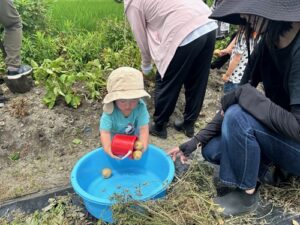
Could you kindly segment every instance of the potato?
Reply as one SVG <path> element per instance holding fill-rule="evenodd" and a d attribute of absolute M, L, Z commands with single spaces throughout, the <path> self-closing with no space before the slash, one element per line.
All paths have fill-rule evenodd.
<path fill-rule="evenodd" d="M 102 174 L 103 178 L 106 178 L 104 179 L 110 178 L 112 174 L 112 170 L 109 168 L 106 168 L 102 169 Z"/>
<path fill-rule="evenodd" d="M 142 156 L 143 152 L 142 154 L 142 151 L 139 150 L 135 150 L 133 153 L 133 159 L 136 160 L 140 160 Z"/>
<path fill-rule="evenodd" d="M 220 54 L 221 50 L 219 49 L 215 49 L 213 54 L 218 56 Z"/>
<path fill-rule="evenodd" d="M 143 149 L 143 145 L 142 142 L 137 140 L 138 141 L 135 141 L 134 145 L 134 149 L 140 151 Z"/>

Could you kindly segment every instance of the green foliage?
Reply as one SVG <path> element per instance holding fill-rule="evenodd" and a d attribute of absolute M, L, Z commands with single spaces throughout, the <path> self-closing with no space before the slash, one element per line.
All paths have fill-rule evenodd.
<path fill-rule="evenodd" d="M 75 108 L 77 108 L 80 104 L 80 98 L 72 88 L 75 83 L 77 79 L 76 75 L 73 70 L 70 63 L 66 62 L 63 58 L 59 58 L 53 61 L 46 59 L 40 67 L 33 60 L 32 65 L 35 71 L 34 76 L 36 84 L 41 84 L 45 85 L 46 93 L 43 99 L 43 101 L 49 108 L 53 108 L 55 104 L 58 97 L 61 96 L 65 97 L 66 102 Z"/>
<path fill-rule="evenodd" d="M 73 140 L 72 143 L 76 145 L 82 144 L 82 140 L 77 138 Z"/>
<path fill-rule="evenodd" d="M 137 46 L 130 42 L 128 42 L 121 50 L 117 51 L 113 51 L 113 49 L 109 48 L 104 49 L 101 58 L 105 67 L 112 68 L 116 68 L 120 66 L 130 66 L 135 68 L 139 68 L 140 66 L 140 54 L 139 50 Z"/>
<path fill-rule="evenodd" d="M 104 76 L 104 72 L 101 65 L 100 64 L 99 60 L 94 60 L 89 62 L 88 62 L 85 67 L 85 72 L 84 76 L 81 76 L 81 77 L 85 84 L 85 88 L 87 89 L 89 97 L 93 99 L 101 99 L 103 94 L 105 91 L 106 81 Z"/>
<path fill-rule="evenodd" d="M 58 98 L 62 97 L 66 103 L 74 108 L 76 108 L 80 105 L 82 96 L 86 96 L 92 98 L 92 99 L 101 98 L 101 91 L 105 85 L 105 81 L 102 75 L 102 70 L 98 60 L 89 63 L 84 67 L 82 72 L 77 72 L 75 68 L 75 63 L 71 60 L 66 60 L 61 57 L 52 61 L 47 59 L 39 66 L 36 62 L 32 61 L 32 65 L 34 69 L 34 76 L 36 85 L 41 85 L 45 86 L 46 92 L 45 96 L 43 97 L 43 101 L 49 108 L 53 108 Z M 81 89 L 81 86 L 85 86 L 88 92 L 86 94 L 86 91 Z"/>
<path fill-rule="evenodd" d="M 219 40 L 217 40 L 215 45 L 215 49 L 225 49 L 228 45 L 230 42 L 230 38 L 229 34 L 226 38 Z"/>
<path fill-rule="evenodd" d="M 62 39 L 63 41 L 62 46 L 63 44 L 63 50 L 62 54 L 63 54 L 65 58 L 70 59 L 82 65 L 92 60 L 100 58 L 100 53 L 103 48 L 104 39 L 103 34 L 102 32 L 88 32 L 90 33 L 85 33 L 75 34 L 71 36 L 67 35 Z"/>
<path fill-rule="evenodd" d="M 58 31 L 65 31 L 67 26 L 71 24 L 75 30 L 80 30 L 95 31 L 99 23 L 101 23 L 104 18 L 116 18 L 119 20 L 121 20 L 123 16 L 123 4 L 118 4 L 111 0 L 58 0 L 52 5 L 51 10 L 51 23 L 55 26 Z M 69 21 L 66 24 L 65 21 Z"/>
<path fill-rule="evenodd" d="M 18 11 L 21 16 L 23 25 L 23 31 L 28 32 L 32 32 L 38 30 L 44 30 L 49 27 L 49 18 L 47 15 L 47 13 L 49 9 L 50 4 L 53 0 L 15 0 L 14 3 Z"/>
<path fill-rule="evenodd" d="M 22 55 L 25 63 L 29 63 L 32 59 L 38 63 L 42 63 L 44 59 L 54 59 L 58 57 L 59 55 L 59 51 L 60 47 L 58 38 L 54 38 L 41 31 L 37 31 L 37 32 L 28 36 L 29 35 L 23 37 Z"/>
<path fill-rule="evenodd" d="M 102 46 L 109 47 L 114 51 L 117 51 L 123 48 L 128 41 L 130 41 L 134 42 L 134 39 L 131 31 L 129 26 L 126 21 L 121 21 L 114 19 L 107 19 L 100 23 L 97 30 L 101 31 L 104 36 L 105 44 Z"/>
<path fill-rule="evenodd" d="M 213 4 L 214 0 L 207 0 L 206 3 L 207 5 L 211 7 Z"/>
<path fill-rule="evenodd" d="M 9 159 L 13 161 L 16 161 L 20 159 L 20 152 L 15 152 L 8 156 Z"/>

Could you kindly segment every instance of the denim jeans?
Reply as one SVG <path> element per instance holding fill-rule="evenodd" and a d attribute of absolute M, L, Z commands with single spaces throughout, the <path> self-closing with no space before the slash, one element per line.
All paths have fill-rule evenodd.
<path fill-rule="evenodd" d="M 224 85 L 223 90 L 224 94 L 225 94 L 238 88 L 239 87 L 239 83 L 233 83 L 229 81 L 225 82 Z"/>
<path fill-rule="evenodd" d="M 282 136 L 270 130 L 245 111 L 238 105 L 233 105 L 227 109 L 224 117 L 221 135 L 214 138 L 203 148 L 202 153 L 204 158 L 209 162 L 220 165 L 220 172 L 219 176 L 221 181 L 229 185 L 233 185 L 243 189 L 250 189 L 255 188 L 259 176 L 265 172 L 267 166 L 272 165 L 277 166 L 294 175 L 300 176 L 300 143 Z"/>

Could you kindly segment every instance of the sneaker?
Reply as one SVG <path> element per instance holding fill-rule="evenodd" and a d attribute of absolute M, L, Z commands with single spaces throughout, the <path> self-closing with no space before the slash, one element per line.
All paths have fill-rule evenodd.
<path fill-rule="evenodd" d="M 153 122 L 150 126 L 149 133 L 154 136 L 164 139 L 168 138 L 167 137 L 167 131 L 166 126 L 162 126 L 162 127 L 159 126 L 154 123 Z"/>
<path fill-rule="evenodd" d="M 32 68 L 30 66 L 26 65 L 22 65 L 17 71 L 13 71 L 9 70 L 8 69 L 7 78 L 5 78 L 5 82 L 10 91 L 14 93 L 24 93 L 30 91 L 30 90 L 33 85 L 33 83 L 31 77 L 25 75 L 31 74 L 30 73 L 32 72 Z"/>
<path fill-rule="evenodd" d="M 194 135 L 194 122 L 186 122 L 179 120 L 175 120 L 174 124 L 174 128 L 178 131 L 180 131 L 184 133 L 187 137 L 192 138 Z"/>
<path fill-rule="evenodd" d="M 237 189 L 221 197 L 218 197 L 214 198 L 214 202 L 219 205 L 219 207 L 223 209 L 222 214 L 226 217 L 232 216 L 236 216 L 252 212 L 256 210 L 258 206 L 259 198 L 259 193 L 258 189 L 252 194 L 248 194 L 244 191 L 246 190 Z"/>
<path fill-rule="evenodd" d="M 30 74 L 32 72 L 32 68 L 28 65 L 21 65 L 18 70 L 14 71 L 15 70 L 8 70 L 7 75 L 7 79 L 18 79 L 22 77 L 23 76 Z"/>

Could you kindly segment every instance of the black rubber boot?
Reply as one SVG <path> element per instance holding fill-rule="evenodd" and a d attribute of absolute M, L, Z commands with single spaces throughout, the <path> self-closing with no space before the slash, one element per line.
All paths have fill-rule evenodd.
<path fill-rule="evenodd" d="M 174 124 L 174 128 L 178 131 L 179 131 L 183 132 L 186 136 L 190 138 L 194 136 L 194 122 L 187 122 L 180 120 L 175 120 Z"/>
<path fill-rule="evenodd" d="M 266 184 L 274 186 L 278 186 L 283 183 L 288 182 L 288 180 L 293 176 L 286 171 L 278 167 L 272 166 L 273 167 L 269 167 L 264 175 L 264 176 L 259 178 L 260 182 Z"/>
<path fill-rule="evenodd" d="M 153 122 L 150 126 L 149 133 L 154 136 L 164 139 L 168 138 L 167 137 L 167 130 L 165 125 L 161 126 L 159 126 L 154 123 Z"/>
<path fill-rule="evenodd" d="M 29 76 L 32 72 L 32 68 L 28 65 L 22 65 L 16 70 L 10 70 L 8 69 L 7 73 L 7 77 L 5 78 L 5 82 L 10 91 L 14 93 L 24 93 L 30 91 L 31 87 L 33 86 L 33 82 L 30 76 Z"/>
<path fill-rule="evenodd" d="M 33 82 L 31 78 L 26 76 L 23 76 L 17 79 L 11 79 L 5 78 L 5 82 L 10 91 L 14 93 L 24 93 L 30 91 L 31 87 L 33 86 Z"/>
<path fill-rule="evenodd" d="M 214 171 L 212 180 L 216 190 L 218 198 L 225 195 L 237 189 L 235 186 L 229 186 L 221 182 L 219 178 L 220 168 L 220 166 L 219 165 L 215 165 L 213 164 Z"/>
<path fill-rule="evenodd" d="M 231 216 L 236 216 L 244 214 L 249 213 L 257 209 L 259 200 L 259 193 L 258 189 L 252 194 L 248 194 L 244 191 L 246 190 L 237 189 L 221 197 L 218 197 L 214 198 L 214 202 L 219 205 L 219 207 L 223 208 L 222 214 L 226 217 Z"/>

